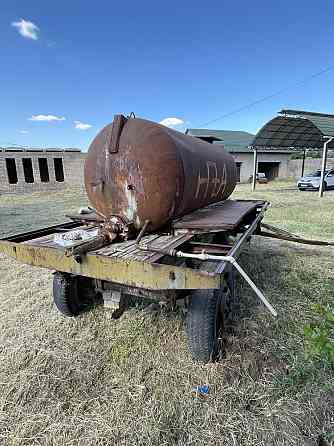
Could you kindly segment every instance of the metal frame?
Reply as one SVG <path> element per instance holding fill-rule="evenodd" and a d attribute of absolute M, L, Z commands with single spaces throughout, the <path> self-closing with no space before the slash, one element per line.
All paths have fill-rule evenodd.
<path fill-rule="evenodd" d="M 252 187 L 252 191 L 255 191 L 256 185 L 257 167 L 258 162 L 257 161 L 258 157 L 258 153 L 256 148 L 254 148 L 254 152 L 253 169 Z"/>
<path fill-rule="evenodd" d="M 233 246 L 228 255 L 232 256 L 237 259 L 240 254 L 241 249 L 244 244 L 250 237 L 252 235 L 257 231 L 266 211 L 270 205 L 270 203 L 266 202 L 257 216 L 242 235 Z M 221 262 L 216 268 L 215 272 L 222 274 L 226 267 L 226 262 Z"/>
<path fill-rule="evenodd" d="M 87 253 L 83 262 L 78 264 L 73 257 L 66 257 L 62 250 L 54 248 L 44 247 L 5 241 L 0 241 L 0 251 L 13 258 L 19 261 L 30 265 L 73 274 L 126 285 L 154 290 L 175 289 L 219 289 L 221 285 L 221 278 L 219 274 L 213 273 L 177 266 L 131 260 L 132 261 L 123 261 L 116 258 L 103 256 L 92 253 Z"/>
<path fill-rule="evenodd" d="M 319 196 L 320 198 L 323 197 L 324 187 L 324 182 L 326 167 L 327 163 L 328 145 L 332 140 L 333 142 L 334 137 L 327 137 L 326 135 L 325 139 L 327 139 L 324 144 L 323 149 L 323 153 L 321 171 L 321 177 L 319 191 Z"/>
<path fill-rule="evenodd" d="M 319 191 L 319 198 L 323 198 L 324 188 L 324 180 L 327 163 L 328 144 L 334 140 L 334 137 L 323 136 L 327 140 L 323 146 L 322 164 L 321 169 L 321 177 Z M 252 187 L 252 191 L 255 191 L 256 187 L 256 180 L 258 161 L 258 154 L 257 147 L 253 147 L 253 155 L 254 153 L 253 162 L 253 170 Z M 304 174 L 305 162 L 306 148 L 304 148 L 303 151 L 302 172 L 301 176 L 305 175 Z"/>
<path fill-rule="evenodd" d="M 206 289 L 220 289 L 224 279 L 224 274 L 227 262 L 218 262 L 213 271 L 208 271 L 180 266 L 161 263 L 151 263 L 139 260 L 125 260 L 120 258 L 104 256 L 95 252 L 87 253 L 82 262 L 77 262 L 74 257 L 64 255 L 64 249 L 25 243 L 28 241 L 38 237 L 40 233 L 47 234 L 69 227 L 73 227 L 73 223 L 65 223 L 37 231 L 33 231 L 8 238 L 0 241 L 0 251 L 19 261 L 30 265 L 92 278 L 123 285 L 151 290 L 183 290 Z M 237 232 L 242 234 L 226 253 L 231 256 L 237 257 L 243 245 L 257 229 L 269 204 L 265 203 L 257 208 L 257 213 L 251 223 L 245 229 L 241 226 Z"/>
<path fill-rule="evenodd" d="M 257 133 L 250 147 L 254 150 L 254 159 L 253 172 L 252 191 L 255 191 L 256 185 L 257 163 L 257 149 L 260 147 L 275 147 L 275 142 L 280 141 L 276 147 L 284 147 L 297 150 L 303 150 L 302 177 L 304 173 L 305 161 L 305 153 L 308 148 L 319 148 L 322 144 L 322 139 L 326 140 L 323 145 L 323 150 L 321 170 L 321 178 L 319 190 L 319 198 L 323 197 L 324 189 L 324 182 L 327 160 L 328 146 L 334 139 L 334 115 L 295 110 L 281 110 L 280 116 L 272 119 L 265 124 Z M 284 135 L 279 138 L 277 134 Z"/>

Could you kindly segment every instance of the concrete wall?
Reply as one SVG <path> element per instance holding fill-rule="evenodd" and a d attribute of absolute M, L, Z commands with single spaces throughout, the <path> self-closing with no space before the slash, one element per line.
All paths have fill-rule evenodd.
<path fill-rule="evenodd" d="M 84 185 L 83 170 L 86 153 L 66 151 L 23 151 L 17 152 L 0 150 L 0 194 L 9 193 L 27 193 L 35 191 L 42 191 L 62 189 L 68 186 L 80 185 Z M 301 173 L 302 160 L 289 160 L 290 154 L 285 153 L 261 152 L 258 155 L 258 162 L 279 162 L 279 178 L 291 177 L 299 177 Z M 240 182 L 248 182 L 253 172 L 253 153 L 232 153 L 235 161 L 241 163 L 240 178 Z M 7 158 L 14 158 L 16 161 L 16 165 L 18 180 L 17 184 L 9 184 L 8 179 L 5 160 Z M 26 183 L 24 177 L 22 162 L 22 158 L 31 158 L 33 167 L 34 183 Z M 41 182 L 38 162 L 38 158 L 47 158 L 48 166 L 50 182 Z M 53 161 L 54 158 L 62 158 L 64 171 L 64 182 L 56 182 Z M 321 167 L 321 158 L 317 159 L 305 159 L 305 173 L 308 173 Z M 334 158 L 329 158 L 327 164 L 329 168 L 334 168 Z"/>
<path fill-rule="evenodd" d="M 266 152 L 258 152 L 258 162 L 279 162 L 279 170 L 278 177 L 283 178 L 288 176 L 289 172 L 288 166 L 289 162 L 290 153 Z M 240 178 L 240 182 L 248 182 L 253 173 L 253 153 L 231 153 L 234 157 L 235 161 L 241 163 Z"/>
<path fill-rule="evenodd" d="M 62 189 L 68 186 L 83 184 L 83 167 L 86 154 L 76 151 L 11 151 L 3 150 L 0 151 L 0 194 L 11 193 L 28 193 L 36 191 L 42 191 Z M 17 184 L 9 184 L 6 166 L 6 158 L 14 158 L 16 162 L 16 168 L 18 180 Z M 22 158 L 31 158 L 32 162 L 34 179 L 34 183 L 26 183 L 23 170 Z M 39 169 L 38 158 L 47 158 L 49 176 L 49 182 L 41 182 Z M 64 182 L 56 182 L 53 158 L 62 158 L 64 174 Z"/>
<path fill-rule="evenodd" d="M 296 178 L 301 176 L 302 164 L 302 159 L 297 159 L 295 160 L 290 160 L 288 164 L 288 176 L 296 177 Z M 313 171 L 321 168 L 322 158 L 317 158 L 319 159 L 306 159 L 305 162 L 305 168 L 304 170 L 305 174 L 309 173 Z M 327 161 L 327 168 L 334 168 L 334 159 L 330 157 Z"/>

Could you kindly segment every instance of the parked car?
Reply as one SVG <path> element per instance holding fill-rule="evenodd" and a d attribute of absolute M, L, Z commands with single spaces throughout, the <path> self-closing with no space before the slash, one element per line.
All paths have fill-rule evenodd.
<path fill-rule="evenodd" d="M 256 182 L 260 184 L 266 184 L 268 183 L 268 179 L 266 177 L 264 173 L 257 173 L 256 176 Z M 252 183 L 253 179 L 253 175 L 251 175 L 250 178 L 249 182 Z"/>
<path fill-rule="evenodd" d="M 300 178 L 297 183 L 299 190 L 319 190 L 321 177 L 321 169 L 316 171 L 308 174 Z M 334 169 L 325 171 L 324 184 L 324 190 L 334 188 Z"/>

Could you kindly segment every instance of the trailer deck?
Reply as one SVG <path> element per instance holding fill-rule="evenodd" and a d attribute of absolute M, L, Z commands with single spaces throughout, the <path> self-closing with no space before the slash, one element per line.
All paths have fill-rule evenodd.
<path fill-rule="evenodd" d="M 178 289 L 220 289 L 225 262 L 211 262 L 207 271 L 177 264 L 165 255 L 165 251 L 181 247 L 189 252 L 197 252 L 210 249 L 220 254 L 237 256 L 243 244 L 257 229 L 268 206 L 268 202 L 251 200 L 228 200 L 208 207 L 173 222 L 171 233 L 157 233 L 145 235 L 140 244 L 146 246 L 146 250 L 139 248 L 135 240 L 130 240 L 116 243 L 88 252 L 80 264 L 72 257 L 64 256 L 65 249 L 54 242 L 54 234 L 80 229 L 93 230 L 97 225 L 93 222 L 85 223 L 73 221 L 10 237 L 0 240 L 0 251 L 24 263 L 54 270 L 151 290 Z M 209 244 L 198 241 L 202 233 L 224 232 L 234 239 L 227 244 Z"/>

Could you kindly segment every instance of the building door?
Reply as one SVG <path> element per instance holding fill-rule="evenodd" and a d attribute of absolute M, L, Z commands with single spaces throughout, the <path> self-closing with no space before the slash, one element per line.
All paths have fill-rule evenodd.
<path fill-rule="evenodd" d="M 259 162 L 258 165 L 258 173 L 264 173 L 266 177 L 269 181 L 273 180 L 279 176 L 279 168 L 280 162 Z"/>
<path fill-rule="evenodd" d="M 240 182 L 241 173 L 241 169 L 242 163 L 240 162 L 236 162 L 237 179 L 237 182 Z"/>

